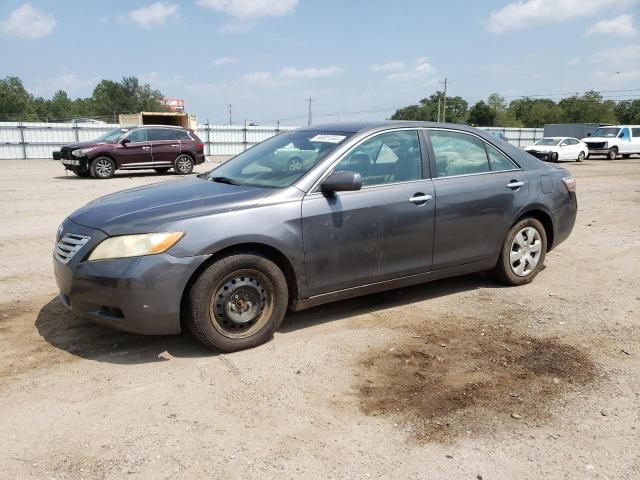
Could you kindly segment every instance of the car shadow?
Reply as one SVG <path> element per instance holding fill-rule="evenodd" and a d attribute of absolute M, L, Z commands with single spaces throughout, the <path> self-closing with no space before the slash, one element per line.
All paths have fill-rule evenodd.
<path fill-rule="evenodd" d="M 151 176 L 160 178 L 167 177 L 185 177 L 191 175 L 198 174 L 194 171 L 192 174 L 186 175 L 180 175 L 172 171 L 164 173 L 159 173 L 152 171 L 147 171 L 141 172 L 137 171 L 135 172 L 116 172 L 111 179 L 126 178 L 142 178 Z M 63 175 L 55 176 L 54 179 L 59 179 L 66 180 L 64 179 L 81 181 L 86 180 L 95 180 L 97 179 L 91 176 L 85 177 L 79 177 L 72 173 L 68 175 Z"/>
<path fill-rule="evenodd" d="M 167 361 L 172 357 L 187 358 L 203 358 L 221 354 L 203 346 L 186 330 L 178 335 L 156 336 L 146 336 L 117 331 L 93 323 L 75 316 L 70 313 L 58 297 L 55 297 L 40 309 L 35 324 L 40 335 L 51 345 L 79 357 L 97 361 L 118 364 L 137 364 Z M 401 306 L 480 288 L 500 288 L 505 287 L 477 273 L 388 291 L 333 303 L 298 312 L 289 312 L 278 332 L 284 334 L 315 325 L 348 319 L 354 316 L 366 314 L 381 309 Z"/>

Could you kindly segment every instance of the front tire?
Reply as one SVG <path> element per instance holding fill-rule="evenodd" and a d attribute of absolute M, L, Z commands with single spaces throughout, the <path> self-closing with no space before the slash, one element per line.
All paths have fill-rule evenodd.
<path fill-rule="evenodd" d="M 517 286 L 526 284 L 531 282 L 543 267 L 547 249 L 547 238 L 545 230 L 542 224 L 534 218 L 529 217 L 520 221 L 511 228 L 505 238 L 496 267 L 492 271 L 498 279 L 508 285 Z"/>
<path fill-rule="evenodd" d="M 102 156 L 104 157 L 98 157 L 94 159 L 91 165 L 91 173 L 95 178 L 102 179 L 107 179 L 113 177 L 116 167 L 115 162 L 111 158 Z"/>
<path fill-rule="evenodd" d="M 551 162 L 556 163 L 558 163 L 559 159 L 559 156 L 557 152 L 552 152 L 549 157 Z"/>
<path fill-rule="evenodd" d="M 585 159 L 585 154 L 584 152 L 580 152 L 577 159 L 577 162 L 583 162 Z"/>
<path fill-rule="evenodd" d="M 194 161 L 192 157 L 186 154 L 181 154 L 176 157 L 174 164 L 174 168 L 177 173 L 181 175 L 185 175 L 189 174 L 193 171 L 194 165 Z"/>
<path fill-rule="evenodd" d="M 265 257 L 249 253 L 233 255 L 220 259 L 205 269 L 190 289 L 186 314 L 186 324 L 195 337 L 206 346 L 225 352 L 230 352 L 258 346 L 270 339 L 284 318 L 288 303 L 288 289 L 285 277 L 279 267 Z"/>
<path fill-rule="evenodd" d="M 607 159 L 610 160 L 614 160 L 617 158 L 618 152 L 617 148 L 616 147 L 612 147 L 608 152 L 607 155 Z"/>

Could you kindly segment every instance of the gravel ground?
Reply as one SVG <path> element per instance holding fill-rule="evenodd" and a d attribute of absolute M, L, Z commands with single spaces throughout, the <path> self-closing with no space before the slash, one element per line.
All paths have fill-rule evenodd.
<path fill-rule="evenodd" d="M 640 478 L 640 278 L 640 159 L 565 164 L 578 178 L 579 215 L 571 238 L 547 256 L 546 267 L 531 285 L 508 289 L 477 274 L 346 301 L 289 315 L 271 342 L 252 350 L 223 355 L 203 349 L 190 335 L 145 337 L 115 332 L 71 317 L 57 299 L 50 252 L 56 227 L 67 214 L 95 197 L 129 187 L 177 178 L 153 173 L 121 174 L 107 182 L 69 176 L 53 161 L 1 161 L 0 184 L 3 212 L 0 234 L 0 478 L 470 478 Z"/>

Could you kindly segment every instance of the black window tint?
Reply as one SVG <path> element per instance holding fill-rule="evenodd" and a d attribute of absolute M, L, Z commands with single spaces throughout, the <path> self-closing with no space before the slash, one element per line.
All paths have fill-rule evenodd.
<path fill-rule="evenodd" d="M 338 163 L 334 171 L 353 171 L 361 174 L 363 186 L 368 186 L 422 179 L 422 160 L 418 132 L 414 130 L 405 130 L 383 133 L 365 141 L 359 145 Z"/>
<path fill-rule="evenodd" d="M 127 138 L 132 142 L 143 142 L 147 141 L 147 133 L 148 129 L 144 128 L 140 129 L 138 129 L 133 131 L 129 134 Z"/>
<path fill-rule="evenodd" d="M 491 145 L 486 143 L 487 152 L 489 157 L 491 171 L 501 171 L 512 170 L 518 167 L 501 152 Z"/>
<path fill-rule="evenodd" d="M 640 128 L 632 128 L 632 133 L 633 137 L 640 137 Z"/>
<path fill-rule="evenodd" d="M 149 141 L 161 141 L 178 140 L 177 132 L 179 131 L 165 128 L 150 128 L 149 131 Z"/>
<path fill-rule="evenodd" d="M 187 141 L 192 140 L 187 131 L 181 130 L 180 130 L 175 133 L 177 133 L 177 137 L 179 140 L 183 140 Z"/>
<path fill-rule="evenodd" d="M 471 135 L 454 132 L 444 131 L 430 131 L 429 134 L 434 153 L 436 166 L 436 176 L 442 177 L 486 172 L 490 171 L 490 168 L 483 141 Z"/>

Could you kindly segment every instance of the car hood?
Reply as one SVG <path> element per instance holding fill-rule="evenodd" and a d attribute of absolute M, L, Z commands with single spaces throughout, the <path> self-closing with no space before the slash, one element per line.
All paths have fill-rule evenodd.
<path fill-rule="evenodd" d="M 80 142 L 69 144 L 64 145 L 63 148 L 71 149 L 72 150 L 76 149 L 96 146 L 108 144 L 112 144 L 114 142 L 103 142 L 89 141 L 87 142 Z"/>
<path fill-rule="evenodd" d="M 270 195 L 274 190 L 251 187 L 237 186 L 213 182 L 196 177 L 192 177 L 188 179 L 172 181 L 134 188 L 98 198 L 73 213 L 69 218 L 74 222 L 84 226 L 101 230 L 110 235 L 115 235 L 153 232 L 164 224 L 198 216 L 208 215 L 219 212 L 251 207 Z"/>

